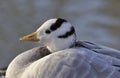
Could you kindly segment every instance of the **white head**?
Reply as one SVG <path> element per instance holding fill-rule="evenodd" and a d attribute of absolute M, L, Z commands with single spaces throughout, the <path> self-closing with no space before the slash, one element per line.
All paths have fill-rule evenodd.
<path fill-rule="evenodd" d="M 47 21 L 38 28 L 36 32 L 35 32 L 20 39 L 20 40 L 27 41 L 39 42 L 43 44 L 52 52 L 54 52 L 68 48 L 73 45 L 76 39 L 75 31 L 74 28 L 70 23 L 63 19 L 59 18 L 58 19 L 56 18 L 52 19 L 51 19 Z"/>

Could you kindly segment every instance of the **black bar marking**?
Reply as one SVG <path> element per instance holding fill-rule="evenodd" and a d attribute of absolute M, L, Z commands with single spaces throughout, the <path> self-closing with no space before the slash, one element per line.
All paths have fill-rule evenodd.
<path fill-rule="evenodd" d="M 70 30 L 71 31 L 69 31 L 62 35 L 58 36 L 58 38 L 66 38 L 75 33 L 75 30 L 73 26 L 72 26 Z"/>
<path fill-rule="evenodd" d="M 114 65 L 112 66 L 120 67 L 120 65 Z M 118 70 L 119 71 L 120 73 L 120 70 Z"/>
<path fill-rule="evenodd" d="M 114 65 L 112 66 L 120 67 L 120 65 Z"/>
<path fill-rule="evenodd" d="M 56 23 L 53 24 L 50 28 L 50 30 L 54 31 L 61 26 L 63 22 L 68 22 L 64 19 L 58 18 L 56 22 Z"/>

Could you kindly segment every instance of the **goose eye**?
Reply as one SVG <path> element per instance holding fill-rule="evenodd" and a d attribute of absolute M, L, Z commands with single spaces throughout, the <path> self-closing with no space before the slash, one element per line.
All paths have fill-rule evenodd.
<path fill-rule="evenodd" d="M 46 30 L 45 32 L 46 34 L 50 34 L 52 32 L 50 30 Z"/>

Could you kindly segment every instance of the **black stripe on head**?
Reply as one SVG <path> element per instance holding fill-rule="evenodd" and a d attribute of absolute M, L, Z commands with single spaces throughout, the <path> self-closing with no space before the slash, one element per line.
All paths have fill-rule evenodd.
<path fill-rule="evenodd" d="M 64 19 L 58 18 L 56 22 L 50 27 L 50 30 L 54 31 L 55 30 L 61 26 L 63 22 L 68 22 Z"/>
<path fill-rule="evenodd" d="M 73 26 L 72 26 L 70 30 L 71 31 L 69 31 L 62 35 L 58 36 L 58 38 L 66 38 L 70 36 L 75 33 L 75 30 Z"/>

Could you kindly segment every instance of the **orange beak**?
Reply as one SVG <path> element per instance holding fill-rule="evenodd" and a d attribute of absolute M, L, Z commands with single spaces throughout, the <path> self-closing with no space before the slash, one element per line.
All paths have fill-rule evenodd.
<path fill-rule="evenodd" d="M 41 41 L 37 38 L 38 32 L 33 32 L 35 33 L 32 33 L 21 38 L 19 39 L 22 41 L 35 42 Z"/>

